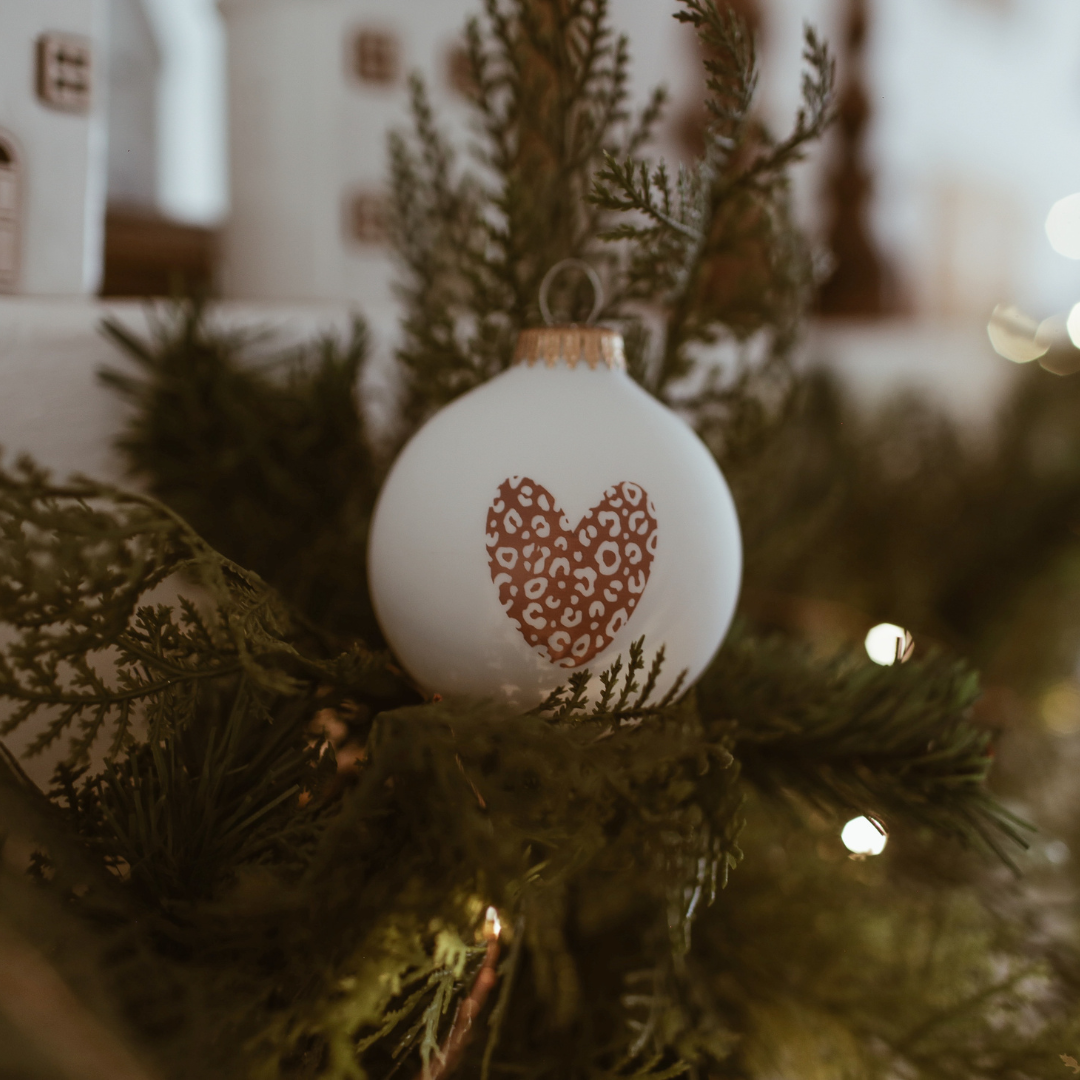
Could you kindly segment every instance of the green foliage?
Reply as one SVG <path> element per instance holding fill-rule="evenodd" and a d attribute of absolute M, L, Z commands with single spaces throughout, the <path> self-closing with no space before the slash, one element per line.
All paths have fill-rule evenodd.
<path fill-rule="evenodd" d="M 0 650 L 0 694 L 14 705 L 2 728 L 7 736 L 36 720 L 29 753 L 38 753 L 70 735 L 70 753 L 59 771 L 55 793 L 110 866 L 120 869 L 155 902 L 208 895 L 241 864 L 269 860 L 280 866 L 299 858 L 314 828 L 296 808 L 298 796 L 319 785 L 315 742 L 305 732 L 320 694 L 329 704 L 345 695 L 406 701 L 411 694 L 382 659 L 357 646 L 329 662 L 307 652 L 283 602 L 255 575 L 217 554 L 180 517 L 150 497 L 127 494 L 83 480 L 57 487 L 27 461 L 14 473 L 0 472 L 0 599 L 11 634 Z M 145 603 L 146 596 L 180 574 L 195 584 L 209 611 L 182 597 L 174 605 Z M 105 769 L 80 783 L 97 741 L 104 741 Z"/>
<path fill-rule="evenodd" d="M 962 664 L 934 655 L 891 667 L 852 663 L 848 656 L 814 661 L 806 646 L 778 636 L 761 641 L 734 635 L 698 687 L 702 713 L 718 722 L 728 718 L 735 723 L 734 744 L 745 778 L 766 794 L 795 796 L 820 809 L 923 825 L 965 843 L 979 842 L 1008 861 L 1002 838 L 1023 844 L 1022 823 L 998 805 L 984 788 L 990 762 L 990 732 L 973 726 L 967 716 L 980 691 L 977 675 Z"/>
<path fill-rule="evenodd" d="M 968 806 L 970 821 L 989 813 L 982 791 L 970 784 L 971 748 L 983 743 L 963 718 L 973 688 L 951 672 L 923 665 L 918 684 L 939 686 L 936 710 L 924 717 L 926 695 L 911 697 L 906 669 L 853 669 L 838 679 L 836 663 L 778 656 L 778 644 L 740 634 L 693 696 L 651 702 L 661 660 L 645 671 L 643 642 L 635 643 L 627 663 L 602 674 L 598 699 L 589 702 L 582 677 L 529 714 L 437 703 L 381 711 L 371 724 L 356 785 L 339 800 L 327 799 L 327 761 L 308 721 L 334 694 L 377 707 L 397 685 L 378 658 L 358 652 L 329 661 L 312 658 L 290 637 L 286 611 L 258 579 L 233 567 L 155 501 L 88 484 L 57 488 L 29 467 L 3 481 L 8 504 L 29 521 L 41 505 L 53 514 L 47 536 L 72 564 L 95 557 L 129 588 L 101 595 L 99 617 L 122 681 L 138 620 L 167 628 L 169 607 L 138 609 L 140 588 L 182 568 L 217 602 L 213 622 L 179 601 L 201 650 L 164 685 L 153 656 L 141 657 L 146 735 L 138 737 L 128 717 L 103 769 L 88 778 L 61 767 L 52 803 L 82 839 L 79 860 L 97 866 L 94 889 L 79 889 L 68 903 L 88 934 L 113 890 L 137 916 L 109 995 L 125 1024 L 162 1049 L 153 1032 L 168 1022 L 190 1040 L 202 1070 L 259 1075 L 383 1075 L 397 1058 L 432 1057 L 478 970 L 479 951 L 465 944 L 482 908 L 493 902 L 515 926 L 514 982 L 505 971 L 499 1043 L 469 1045 L 463 1069 L 479 1069 L 490 1045 L 489 1068 L 586 1077 L 684 1075 L 694 1060 L 720 1065 L 736 1042 L 695 1019 L 700 988 L 692 974 L 693 925 L 714 901 L 739 857 L 740 746 L 752 746 L 753 784 L 768 789 L 769 759 L 822 739 L 820 715 L 789 702 L 785 724 L 778 724 L 777 679 L 828 699 L 839 726 L 857 730 L 869 683 L 880 695 L 875 723 L 933 726 L 943 754 L 926 784 L 926 754 L 919 735 L 863 755 L 832 754 L 829 785 L 778 765 L 774 781 L 834 811 L 847 811 L 853 796 L 949 832 L 956 807 Z M 71 879 L 71 841 L 39 840 L 42 890 Z M 5 548 L 12 567 L 40 565 L 41 536 L 8 532 Z M 54 671 L 69 641 L 40 642 L 39 666 Z M 16 679 L 0 689 L 16 701 L 26 688 Z M 51 591 L 40 588 L 43 610 L 56 611 Z M 121 538 L 103 556 L 102 535 Z M 23 782 L 30 804 L 46 802 Z M 908 776 L 911 806 L 898 796 Z"/>
<path fill-rule="evenodd" d="M 955 856 L 904 830 L 893 830 L 885 856 L 860 862 L 846 858 L 834 829 L 821 822 L 793 830 L 789 817 L 772 812 L 767 804 L 750 804 L 742 843 L 750 853 L 714 907 L 704 912 L 695 931 L 695 962 L 704 1000 L 743 1036 L 716 1076 L 797 1076 L 802 1080 L 827 1080 L 848 1076 L 879 1080 L 905 1074 L 925 1080 L 981 1080 L 985 1078 L 1060 1077 L 1059 1047 L 1075 1046 L 1080 1038 L 1080 1019 L 1074 1007 L 1080 993 L 1074 950 L 1031 930 L 1046 915 L 1047 876 L 1029 864 L 1027 882 L 990 875 L 984 899 L 971 889 L 970 870 L 958 875 Z"/>
<path fill-rule="evenodd" d="M 539 322 L 538 289 L 546 270 L 565 257 L 585 258 L 606 269 L 607 299 L 599 318 L 623 323 L 632 375 L 665 400 L 676 401 L 678 384 L 696 374 L 707 384 L 679 400 L 711 443 L 739 445 L 759 433 L 766 400 L 786 376 L 785 362 L 812 280 L 808 252 L 789 215 L 787 170 L 829 123 L 833 64 L 823 44 L 807 30 L 803 108 L 789 137 L 776 141 L 750 113 L 757 72 L 753 41 L 738 20 L 709 5 L 689 3 L 677 17 L 693 25 L 713 58 L 707 61 L 710 115 L 704 157 L 671 179 L 668 168 L 643 157 L 663 110 L 666 94 L 658 89 L 635 120 L 627 109 L 628 45 L 607 27 L 607 0 L 485 0 L 486 29 L 475 19 L 466 30 L 478 133 L 473 172 L 459 170 L 453 150 L 439 132 L 422 82 L 412 81 L 415 134 L 391 138 L 394 242 L 406 272 L 402 287 L 405 343 L 398 354 L 406 377 L 401 411 L 406 431 L 438 407 L 507 367 L 519 329 Z M 698 363 L 693 348 L 722 338 L 742 341 L 761 331 L 769 340 L 766 371 L 745 361 L 733 380 Z M 582 319 L 593 303 L 585 281 L 559 277 L 553 285 L 552 310 Z M 655 346 L 642 307 L 661 313 L 662 332 Z"/>
<path fill-rule="evenodd" d="M 587 199 L 593 173 L 607 149 L 629 154 L 649 139 L 665 96 L 660 91 L 633 125 L 627 109 L 628 52 L 626 38 L 615 38 L 607 22 L 607 0 L 578 0 L 574 3 L 485 0 L 486 28 L 471 20 L 466 35 L 479 139 L 475 153 L 477 173 L 458 175 L 455 154 L 438 130 L 422 81 L 414 77 L 412 87 L 415 134 L 411 140 L 399 134 L 391 138 L 394 241 L 407 274 L 399 292 L 405 304 L 404 344 L 399 353 L 406 381 L 402 412 L 407 424 L 415 424 L 436 408 L 507 367 L 519 329 L 539 320 L 537 298 L 540 281 L 550 266 L 564 257 L 599 256 L 598 236 L 608 218 Z M 559 282 L 553 297 L 557 309 L 580 314 L 592 305 L 579 283 Z"/>
<path fill-rule="evenodd" d="M 950 668 L 840 669 L 740 633 L 693 696 L 650 701 L 662 659 L 645 670 L 643 642 L 636 642 L 626 663 L 602 674 L 598 699 L 588 701 L 582 675 L 531 714 L 433 704 L 386 710 L 409 692 L 378 657 L 357 649 L 331 660 L 308 653 L 284 606 L 258 578 L 218 555 L 178 517 L 152 499 L 81 481 L 59 487 L 27 464 L 4 476 L 4 581 L 17 635 L 5 646 L 3 694 L 17 704 L 50 694 L 66 707 L 49 733 L 55 739 L 87 713 L 71 753 L 85 761 L 96 736 L 107 736 L 107 761 L 94 773 L 62 765 L 51 798 L 99 883 L 69 902 L 89 933 L 117 887 L 138 926 L 108 992 L 124 1022 L 147 1038 L 178 1011 L 204 1068 L 304 1075 L 381 1075 L 397 1056 L 432 1055 L 477 971 L 478 952 L 462 944 L 482 907 L 492 902 L 518 925 L 518 972 L 508 994 L 490 1066 L 516 1062 L 535 1075 L 679 1075 L 687 1048 L 719 1064 L 734 1044 L 701 1033 L 682 999 L 697 992 L 687 974 L 694 924 L 738 861 L 741 752 L 755 787 L 783 787 L 832 812 L 862 807 L 950 832 L 993 815 L 971 772 L 985 769 L 984 740 L 963 720 L 973 687 Z M 311 728 L 317 710 L 346 698 L 379 711 L 364 742 L 364 764 L 354 787 L 341 800 L 327 799 L 332 758 Z M 38 840 L 43 889 L 71 880 L 71 841 Z M 140 598 L 178 573 L 199 584 L 208 613 L 187 601 L 148 607 Z M 872 724 L 902 737 L 875 746 L 861 722 L 869 694 L 877 700 Z M 818 770 L 792 768 L 789 757 L 818 745 Z M 477 1039 L 464 1067 L 478 1067 L 486 1046 Z M 921 733 L 932 729 L 941 751 L 928 756 Z M 49 805 L 23 781 L 30 805 Z M 138 996 L 129 989 L 133 962 L 139 970 Z"/>
<path fill-rule="evenodd" d="M 999 418 L 975 439 L 926 402 L 910 397 L 895 400 L 877 417 L 864 417 L 844 396 L 834 379 L 819 371 L 802 377 L 771 440 L 727 472 L 739 506 L 747 556 L 748 611 L 791 626 L 800 616 L 775 618 L 783 597 L 812 597 L 835 604 L 833 620 L 843 625 L 845 608 L 868 625 L 885 619 L 908 627 L 920 642 L 932 642 L 969 657 L 996 680 L 1026 692 L 1039 690 L 1050 677 L 1070 674 L 1080 639 L 1074 614 L 1077 600 L 1077 507 L 1080 496 L 1080 446 L 1077 442 L 1080 383 L 1037 369 L 1023 371 Z"/>
<path fill-rule="evenodd" d="M 133 406 L 130 421 L 116 444 L 132 466 L 132 473 L 229 557 L 257 572 L 323 630 L 380 641 L 366 588 L 365 543 L 371 511 L 380 478 L 359 404 L 357 382 L 368 352 L 367 328 L 357 320 L 346 343 L 328 336 L 290 351 L 272 350 L 264 335 L 216 330 L 205 320 L 202 302 L 191 301 L 154 321 L 149 339 L 140 338 L 114 319 L 104 321 L 105 332 L 138 367 L 138 377 L 108 369 L 101 378 Z"/>
<path fill-rule="evenodd" d="M 621 160 L 609 153 L 595 179 L 593 199 L 603 209 L 630 215 L 601 235 L 604 239 L 630 242 L 624 299 L 659 305 L 665 314 L 664 346 L 659 365 L 644 383 L 662 398 L 669 398 L 673 385 L 696 370 L 692 346 L 713 343 L 722 335 L 744 338 L 766 327 L 774 336 L 773 362 L 784 356 L 794 334 L 810 276 L 802 243 L 790 220 L 788 206 L 788 170 L 822 134 L 831 119 L 832 59 L 811 28 L 805 31 L 803 102 L 792 133 L 779 142 L 751 114 L 758 73 L 753 39 L 737 16 L 710 3 L 689 0 L 675 18 L 694 26 L 706 51 L 708 123 L 703 158 L 671 177 L 666 163 L 653 164 L 634 155 Z M 694 393 L 694 411 L 736 403 L 746 392 L 715 384 Z"/>
<path fill-rule="evenodd" d="M 121 492 L 107 485 L 76 479 L 60 487 L 26 459 L 11 473 L 0 470 L 0 603 L 13 634 L 0 651 L 0 693 L 18 706 L 1 728 L 9 735 L 49 706 L 57 708 L 29 749 L 41 752 L 73 729 L 70 763 L 85 761 L 95 740 L 111 727 L 110 758 L 132 743 L 136 709 L 142 705 L 150 741 L 169 733 L 173 716 L 195 712 L 199 684 L 242 677 L 256 694 L 297 695 L 317 685 L 369 691 L 380 684 L 392 694 L 397 688 L 385 665 L 359 645 L 329 662 L 300 651 L 288 608 L 258 576 L 218 554 L 174 512 L 151 497 Z M 168 604 L 140 605 L 141 601 L 176 574 L 190 576 L 213 608 L 206 618 L 191 601 L 179 600 L 179 615 Z"/>

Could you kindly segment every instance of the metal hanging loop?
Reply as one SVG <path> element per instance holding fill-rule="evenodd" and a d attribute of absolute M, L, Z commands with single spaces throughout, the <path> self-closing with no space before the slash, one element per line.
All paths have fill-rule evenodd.
<path fill-rule="evenodd" d="M 583 260 L 575 258 L 566 258 L 553 265 L 547 272 L 542 280 L 539 292 L 539 303 L 541 315 L 548 326 L 555 324 L 548 305 L 548 294 L 553 280 L 562 270 L 573 267 L 582 271 L 588 279 L 594 291 L 594 302 L 593 307 L 586 321 L 586 325 L 592 325 L 602 309 L 604 302 L 603 286 L 600 277 L 592 266 Z"/>

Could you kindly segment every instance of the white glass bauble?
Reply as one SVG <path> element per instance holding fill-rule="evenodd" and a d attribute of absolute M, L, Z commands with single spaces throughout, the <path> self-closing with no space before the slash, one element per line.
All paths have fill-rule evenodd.
<path fill-rule="evenodd" d="M 547 328 L 523 333 L 516 366 L 445 407 L 417 432 L 398 457 L 378 498 L 369 543 L 370 588 L 377 617 L 391 647 L 408 672 L 427 690 L 448 697 L 490 698 L 529 708 L 584 666 L 596 676 L 643 636 L 648 659 L 663 645 L 667 654 L 657 693 L 663 693 L 685 669 L 689 685 L 709 663 L 730 625 L 741 579 L 741 543 L 736 511 L 728 488 L 711 454 L 686 424 L 642 389 L 623 370 L 621 337 L 602 329 Z"/>

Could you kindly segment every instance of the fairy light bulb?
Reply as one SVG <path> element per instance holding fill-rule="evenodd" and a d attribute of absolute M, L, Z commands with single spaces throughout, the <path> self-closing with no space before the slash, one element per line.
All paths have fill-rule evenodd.
<path fill-rule="evenodd" d="M 1042 339 L 1040 334 L 1041 324 L 1014 305 L 997 304 L 987 324 L 987 332 L 992 346 L 999 355 L 1017 364 L 1023 364 L 1039 359 L 1049 351 L 1050 343 Z"/>
<path fill-rule="evenodd" d="M 872 661 L 880 665 L 888 666 L 908 660 L 915 645 L 909 632 L 902 627 L 889 623 L 882 623 L 875 626 L 867 633 L 864 643 L 867 654 Z"/>
<path fill-rule="evenodd" d="M 1072 259 L 1080 259 L 1080 192 L 1057 201 L 1051 208 L 1046 219 L 1045 226 L 1046 233 L 1051 245 L 1056 252 Z"/>
<path fill-rule="evenodd" d="M 887 842 L 887 835 L 873 822 L 865 816 L 860 816 L 848 821 L 841 832 L 841 839 L 843 843 L 852 854 L 861 856 L 878 855 L 884 850 Z"/>

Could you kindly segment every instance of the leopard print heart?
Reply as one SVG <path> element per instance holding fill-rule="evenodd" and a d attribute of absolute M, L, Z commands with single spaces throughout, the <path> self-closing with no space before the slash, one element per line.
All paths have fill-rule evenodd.
<path fill-rule="evenodd" d="M 606 489 L 603 499 L 574 526 L 548 491 L 530 478 L 517 476 L 503 482 L 488 512 L 486 542 L 492 579 L 503 609 L 529 645 L 552 663 L 565 668 L 580 667 L 608 647 L 616 634 L 630 619 L 647 584 L 659 537 L 655 509 L 643 487 L 626 481 Z"/>

